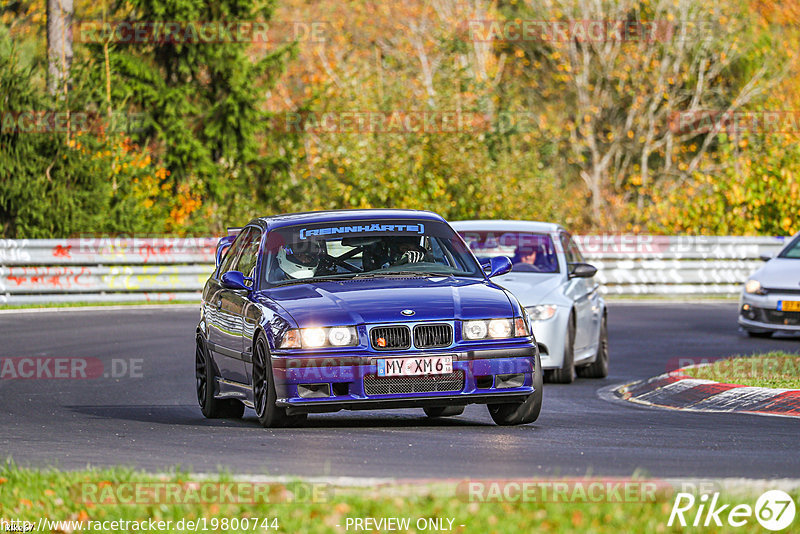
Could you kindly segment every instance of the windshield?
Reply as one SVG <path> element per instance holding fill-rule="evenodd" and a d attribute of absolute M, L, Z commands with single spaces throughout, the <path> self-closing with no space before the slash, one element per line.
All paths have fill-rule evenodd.
<path fill-rule="evenodd" d="M 781 258 L 800 259 L 800 236 L 799 236 L 784 250 L 783 250 L 779 256 Z"/>
<path fill-rule="evenodd" d="M 462 235 L 472 251 L 481 262 L 487 261 L 494 257 L 505 256 L 511 259 L 514 272 L 551 273 L 559 272 L 556 250 L 551 235 L 526 232 L 481 231 L 463 231 Z"/>
<path fill-rule="evenodd" d="M 404 220 L 359 220 L 285 227 L 270 231 L 265 249 L 264 280 L 271 285 L 304 281 L 392 276 L 462 276 L 483 278 L 483 272 L 459 237 L 447 224 L 434 221 Z"/>

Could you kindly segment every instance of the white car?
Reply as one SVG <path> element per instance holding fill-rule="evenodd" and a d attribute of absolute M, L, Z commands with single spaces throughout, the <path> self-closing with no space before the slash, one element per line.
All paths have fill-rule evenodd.
<path fill-rule="evenodd" d="M 595 279 L 596 268 L 584 262 L 581 252 L 569 233 L 557 224 L 525 221 L 477 220 L 450 223 L 464 239 L 477 258 L 483 263 L 496 256 L 506 256 L 512 258 L 513 270 L 508 274 L 494 278 L 495 282 L 512 292 L 526 309 L 532 321 L 535 338 L 540 348 L 542 366 L 549 380 L 558 383 L 572 383 L 576 372 L 579 377 L 600 378 L 607 376 L 609 360 L 606 304 L 599 291 L 600 285 Z"/>
<path fill-rule="evenodd" d="M 740 300 L 740 311 L 738 323 L 751 337 L 768 337 L 777 332 L 800 333 L 800 233 L 796 233 L 774 258 L 764 258 L 768 262 L 752 275 L 745 283 Z"/>

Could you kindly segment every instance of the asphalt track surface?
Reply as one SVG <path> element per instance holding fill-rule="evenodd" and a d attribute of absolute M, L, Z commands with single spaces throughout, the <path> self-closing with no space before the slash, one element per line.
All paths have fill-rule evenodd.
<path fill-rule="evenodd" d="M 518 427 L 494 426 L 484 406 L 469 406 L 462 417 L 439 420 L 426 419 L 421 409 L 312 415 L 304 429 L 261 429 L 250 409 L 240 421 L 204 420 L 197 405 L 194 390 L 194 331 L 199 315 L 197 309 L 177 308 L 0 314 L 0 359 L 36 356 L 95 358 L 103 361 L 100 376 L 88 379 L 4 379 L 0 381 L 0 458 L 11 456 L 19 465 L 76 468 L 122 464 L 156 471 L 180 464 L 196 472 L 215 472 L 221 468 L 241 474 L 423 478 L 580 476 L 584 475 L 678 477 L 800 478 L 800 420 L 741 414 L 708 414 L 644 408 L 600 398 L 599 389 L 664 373 L 671 358 L 718 356 L 776 350 L 800 352 L 800 338 L 749 339 L 736 329 L 736 304 L 609 304 L 611 375 L 605 380 L 579 379 L 571 385 L 545 384 L 543 412 L 535 424 Z M 134 376 L 115 378 L 101 375 L 122 368 L 110 360 L 135 361 Z"/>

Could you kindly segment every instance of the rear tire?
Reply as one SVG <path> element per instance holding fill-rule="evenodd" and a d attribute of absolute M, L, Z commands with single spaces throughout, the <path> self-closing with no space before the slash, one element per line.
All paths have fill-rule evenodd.
<path fill-rule="evenodd" d="M 594 362 L 577 368 L 577 376 L 585 378 L 604 378 L 608 376 L 609 362 L 608 342 L 607 321 L 607 317 L 604 313 L 602 320 L 597 353 Z"/>
<path fill-rule="evenodd" d="M 307 418 L 306 414 L 290 416 L 286 415 L 286 409 L 275 405 L 277 397 L 274 382 L 274 378 L 271 361 L 266 340 L 262 334 L 258 334 L 253 353 L 252 371 L 254 408 L 260 424 L 266 428 L 273 428 L 300 425 Z"/>
<path fill-rule="evenodd" d="M 535 390 L 523 403 L 509 404 L 491 404 L 487 405 L 490 416 L 497 425 L 504 426 L 518 425 L 531 423 L 537 420 L 541 411 L 543 395 L 543 376 L 538 349 L 536 355 L 533 382 L 533 386 Z"/>
<path fill-rule="evenodd" d="M 213 362 L 209 354 L 204 338 L 199 332 L 196 337 L 196 389 L 198 401 L 203 415 L 207 418 L 242 418 L 244 411 L 243 403 L 234 399 L 219 399 L 215 398 L 216 381 L 217 377 Z"/>
<path fill-rule="evenodd" d="M 431 418 L 447 417 L 452 416 L 457 416 L 463 414 L 466 406 L 449 406 L 445 407 L 424 407 L 423 409 L 426 415 Z"/>
<path fill-rule="evenodd" d="M 574 358 L 575 326 L 574 316 L 572 313 L 569 318 L 565 342 L 564 357 L 561 369 L 550 370 L 549 379 L 551 382 L 563 384 L 573 383 L 575 374 Z"/>

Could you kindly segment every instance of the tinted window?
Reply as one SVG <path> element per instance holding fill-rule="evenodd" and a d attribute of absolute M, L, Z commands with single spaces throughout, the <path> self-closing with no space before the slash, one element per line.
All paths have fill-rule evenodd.
<path fill-rule="evenodd" d="M 252 277 L 256 266 L 262 233 L 256 229 L 251 230 L 245 240 L 242 250 L 235 264 L 234 270 L 240 271 L 247 277 Z"/>
<path fill-rule="evenodd" d="M 571 256 L 571 257 L 575 258 L 575 262 L 584 262 L 584 259 L 580 250 L 580 249 L 572 238 L 570 236 L 569 241 L 568 250 Z"/>
<path fill-rule="evenodd" d="M 561 245 L 565 253 L 565 259 L 568 264 L 581 262 L 580 257 L 575 254 L 576 251 L 574 246 L 571 246 L 571 239 L 568 234 L 562 233 L 560 235 Z"/>
<path fill-rule="evenodd" d="M 456 233 L 445 223 L 434 221 L 406 220 L 356 220 L 294 226 L 274 229 L 268 233 L 263 261 L 265 282 L 272 284 L 291 281 L 336 278 L 395 276 L 399 273 L 423 276 L 453 276 L 484 277 L 483 272 Z"/>
<path fill-rule="evenodd" d="M 241 232 L 234 241 L 226 253 L 222 261 L 219 272 L 220 276 L 230 270 L 234 270 L 233 267 L 234 262 L 238 257 L 242 249 L 249 241 L 252 234 L 255 229 L 250 226 Z"/>
<path fill-rule="evenodd" d="M 787 258 L 800 259 L 800 237 L 799 237 L 778 256 L 782 258 Z"/>
<path fill-rule="evenodd" d="M 481 262 L 497 256 L 505 256 L 511 259 L 514 271 L 520 272 L 559 273 L 556 249 L 550 235 L 526 232 L 480 231 L 463 231 L 462 235 L 472 251 Z"/>

